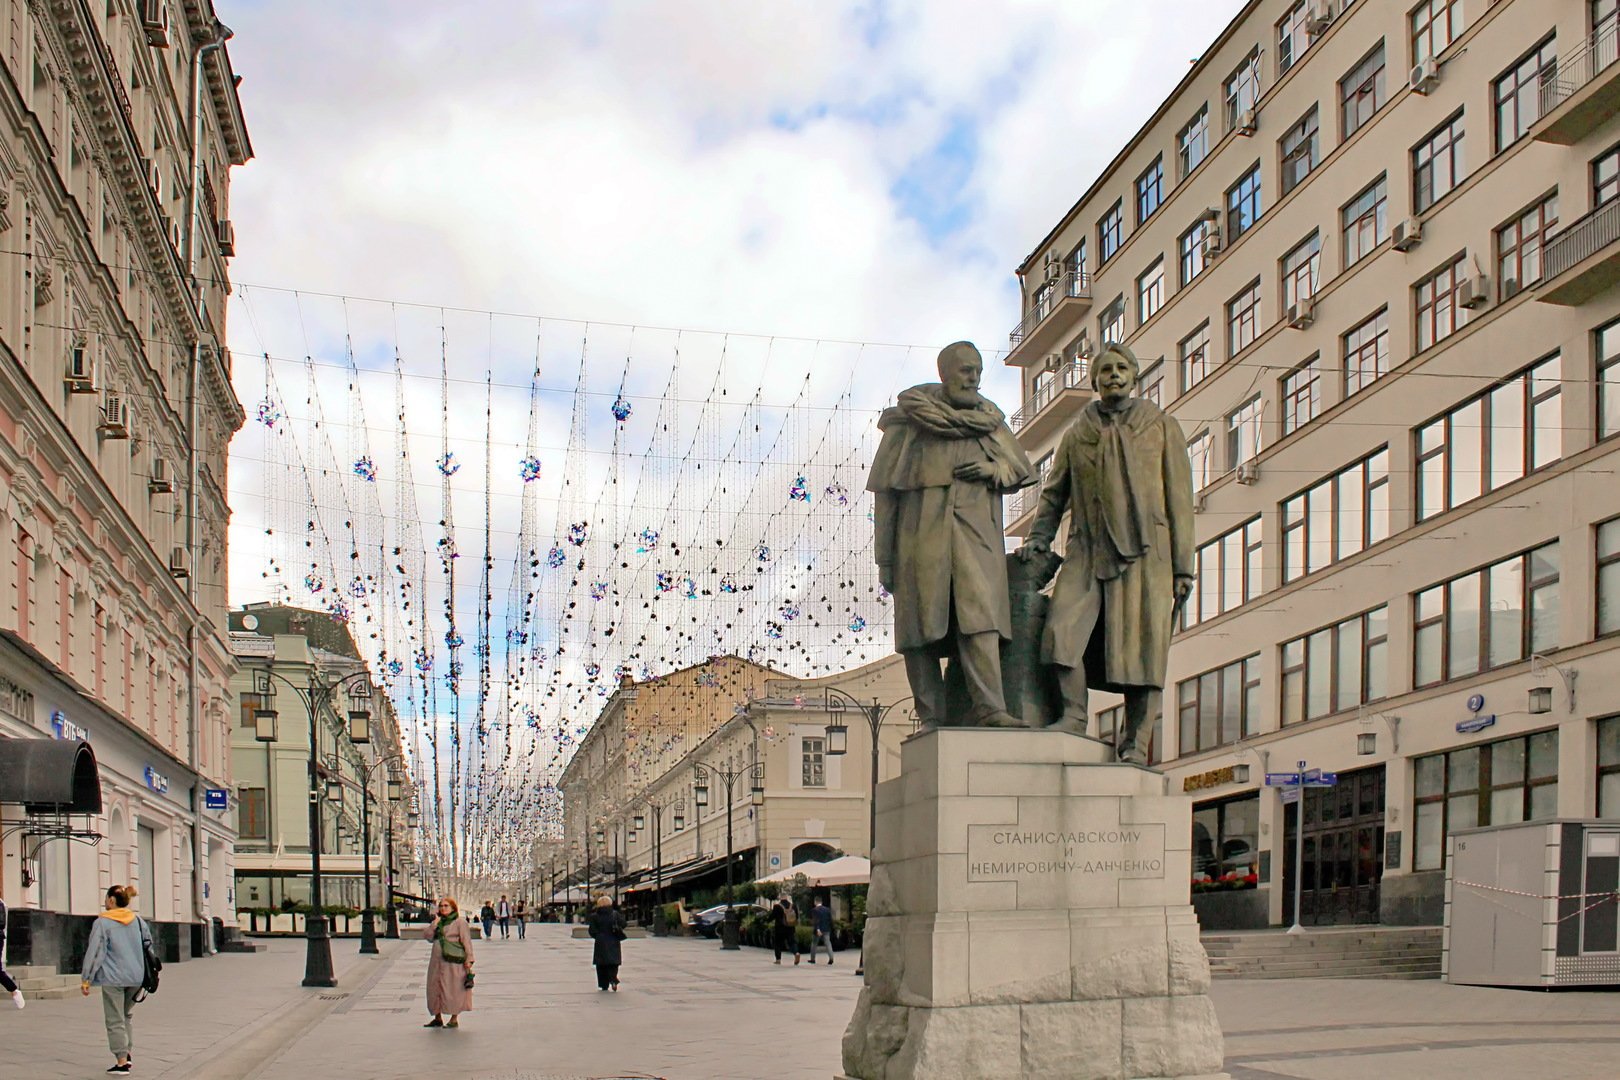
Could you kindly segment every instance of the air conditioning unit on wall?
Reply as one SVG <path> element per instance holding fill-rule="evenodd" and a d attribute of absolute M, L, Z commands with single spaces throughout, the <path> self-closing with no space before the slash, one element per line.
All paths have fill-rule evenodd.
<path fill-rule="evenodd" d="M 191 566 L 188 552 L 184 546 L 174 546 L 171 550 L 169 560 L 169 572 L 177 579 L 189 578 L 191 573 Z"/>
<path fill-rule="evenodd" d="M 130 438 L 130 414 L 128 401 L 117 391 L 108 390 L 104 392 L 101 408 L 101 420 L 98 426 L 98 432 L 105 438 L 111 440 L 121 440 Z"/>
<path fill-rule="evenodd" d="M 1416 93 L 1426 95 L 1438 87 L 1440 80 L 1439 63 L 1432 57 L 1420 62 L 1411 69 L 1409 76 L 1409 86 Z"/>
<path fill-rule="evenodd" d="M 1287 323 L 1292 328 L 1302 330 L 1311 326 L 1314 321 L 1314 313 L 1315 299 L 1310 296 L 1301 297 L 1297 302 L 1287 308 Z"/>
<path fill-rule="evenodd" d="M 140 0 L 142 27 L 149 45 L 158 48 L 167 48 L 170 43 L 170 22 L 165 0 Z"/>
<path fill-rule="evenodd" d="M 1421 222 L 1415 218 L 1408 218 L 1396 224 L 1392 232 L 1391 243 L 1394 250 L 1402 252 L 1408 251 L 1420 244 L 1422 237 L 1422 231 Z"/>
<path fill-rule="evenodd" d="M 1489 302 L 1490 281 L 1486 275 L 1478 275 L 1461 283 L 1457 295 L 1457 302 L 1463 308 L 1472 310 L 1482 307 Z"/>

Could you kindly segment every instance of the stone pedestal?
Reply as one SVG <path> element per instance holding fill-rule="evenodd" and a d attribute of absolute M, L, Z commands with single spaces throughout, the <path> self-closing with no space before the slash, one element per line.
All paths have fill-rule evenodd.
<path fill-rule="evenodd" d="M 913 737 L 902 745 L 902 776 L 879 786 L 877 830 L 865 940 L 865 985 L 843 1041 L 844 1069 L 857 1080 L 1126 1080 L 1222 1076 L 1223 1040 L 1208 992 L 1209 971 L 1190 900 L 1192 806 L 1157 773 L 1108 761 L 1107 747 L 1069 734 L 1030 730 L 944 728 Z"/>

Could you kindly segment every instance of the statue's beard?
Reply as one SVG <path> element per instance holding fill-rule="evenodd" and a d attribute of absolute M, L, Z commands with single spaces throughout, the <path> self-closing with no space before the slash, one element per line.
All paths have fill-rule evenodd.
<path fill-rule="evenodd" d="M 982 404 L 983 399 L 977 390 L 972 388 L 955 387 L 946 385 L 945 395 L 948 402 L 955 407 L 966 409 L 977 408 Z"/>

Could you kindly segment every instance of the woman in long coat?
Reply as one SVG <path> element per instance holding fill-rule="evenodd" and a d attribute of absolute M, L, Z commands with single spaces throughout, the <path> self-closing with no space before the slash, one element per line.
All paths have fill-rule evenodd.
<path fill-rule="evenodd" d="M 426 988 L 427 1008 L 434 1017 L 425 1027 L 458 1027 L 458 1015 L 473 1008 L 472 990 L 468 982 L 472 975 L 474 961 L 470 930 L 454 899 L 444 898 L 438 903 L 438 918 L 423 931 L 423 937 L 433 943 L 428 970 Z M 458 944 L 464 955 L 464 960 L 447 960 L 444 954 L 447 944 L 453 953 Z M 447 1012 L 449 1016 L 448 1022 L 443 1017 Z"/>
<path fill-rule="evenodd" d="M 595 908 L 587 918 L 588 933 L 594 939 L 593 962 L 596 967 L 599 990 L 616 992 L 619 984 L 618 973 L 622 960 L 621 942 L 624 936 L 625 918 L 613 905 L 610 896 L 598 896 Z"/>

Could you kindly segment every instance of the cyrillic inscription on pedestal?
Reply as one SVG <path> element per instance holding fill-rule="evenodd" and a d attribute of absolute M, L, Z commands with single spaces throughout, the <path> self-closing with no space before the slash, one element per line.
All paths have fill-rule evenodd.
<path fill-rule="evenodd" d="M 1017 825 L 969 825 L 967 837 L 967 881 L 1015 883 L 1018 909 L 1112 907 L 1121 905 L 1120 881 L 1165 878 L 1167 863 L 1164 823 L 1120 823 L 1120 799 L 1115 796 L 1070 796 L 1063 798 L 1020 798 Z"/>

